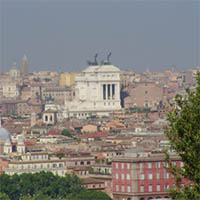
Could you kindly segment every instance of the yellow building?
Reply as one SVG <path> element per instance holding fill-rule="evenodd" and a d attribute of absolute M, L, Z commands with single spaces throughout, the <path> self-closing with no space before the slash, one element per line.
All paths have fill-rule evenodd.
<path fill-rule="evenodd" d="M 74 83 L 75 78 L 75 74 L 64 72 L 66 73 L 62 73 L 60 76 L 60 80 L 59 83 L 60 81 L 60 86 L 72 86 Z"/>

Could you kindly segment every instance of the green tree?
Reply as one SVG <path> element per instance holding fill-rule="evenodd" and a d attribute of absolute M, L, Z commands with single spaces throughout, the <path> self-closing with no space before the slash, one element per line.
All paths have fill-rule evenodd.
<path fill-rule="evenodd" d="M 10 200 L 10 198 L 8 197 L 9 196 L 4 193 L 0 193 L 0 200 Z"/>
<path fill-rule="evenodd" d="M 56 156 L 60 159 L 64 157 L 65 156 L 64 153 L 57 153 Z"/>
<path fill-rule="evenodd" d="M 0 175 L 0 193 L 8 195 L 8 197 L 12 200 L 17 200 L 21 199 L 21 198 L 34 200 L 39 199 L 55 199 L 64 198 L 71 193 L 80 193 L 83 189 L 81 180 L 75 175 L 73 173 L 72 175 L 66 174 L 66 176 L 62 177 L 56 176 L 52 174 L 54 173 L 48 172 L 43 172 L 45 171 L 33 174 L 29 173 L 26 173 L 19 175 L 16 174 L 12 176 L 6 175 L 7 174 Z"/>
<path fill-rule="evenodd" d="M 172 199 L 189 200 L 190 199 L 195 200 L 200 199 L 200 137 L 200 83 L 200 72 L 197 73 L 197 83 L 195 91 L 186 90 L 186 96 L 176 95 L 175 100 L 175 109 L 168 114 L 168 118 L 169 124 L 165 131 L 165 133 L 169 139 L 172 148 L 177 152 L 181 159 L 183 163 L 183 167 L 173 166 L 169 156 L 167 156 L 167 160 L 169 163 L 169 171 L 173 174 L 176 179 L 176 185 L 170 190 Z M 188 180 L 191 184 L 187 184 L 181 185 L 184 183 L 184 179 Z"/>
<path fill-rule="evenodd" d="M 66 200 L 112 200 L 106 193 L 98 191 L 87 190 L 83 190 L 82 192 L 74 194 L 73 193 L 67 196 Z"/>
<path fill-rule="evenodd" d="M 12 176 L 6 175 L 7 174 L 0 175 L 0 200 L 58 200 L 69 200 L 67 199 L 74 200 L 95 200 L 111 200 L 105 193 L 93 191 L 89 191 L 83 187 L 82 181 L 74 174 L 67 174 L 63 177 L 57 176 L 50 172 L 40 172 L 34 174 L 26 173 L 19 175 L 16 174 Z"/>
<path fill-rule="evenodd" d="M 70 131 L 66 129 L 64 129 L 61 133 L 62 135 L 70 137 L 73 137 Z"/>
<path fill-rule="evenodd" d="M 38 194 L 34 195 L 33 197 L 27 196 L 22 197 L 22 200 L 54 200 L 48 196 L 45 195 L 41 193 Z"/>

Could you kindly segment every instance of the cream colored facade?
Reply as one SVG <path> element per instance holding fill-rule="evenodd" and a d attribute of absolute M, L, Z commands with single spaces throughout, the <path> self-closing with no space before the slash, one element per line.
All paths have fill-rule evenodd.
<path fill-rule="evenodd" d="M 21 74 L 21 73 L 18 69 L 14 68 L 9 71 L 9 76 L 15 79 L 16 80 L 20 78 Z"/>
<path fill-rule="evenodd" d="M 27 153 L 22 156 L 21 155 L 21 160 L 13 160 L 9 162 L 8 168 L 6 168 L 4 169 L 5 173 L 10 175 L 26 173 L 34 173 L 42 171 L 50 171 L 54 174 L 57 175 L 64 176 L 66 172 L 65 161 L 61 159 L 50 159 L 48 153 Z"/>
<path fill-rule="evenodd" d="M 60 86 L 72 86 L 74 84 L 75 80 L 75 74 L 71 73 L 62 73 L 60 76 L 60 81 L 59 79 Z"/>
<path fill-rule="evenodd" d="M 9 82 L 5 83 L 2 87 L 2 93 L 3 97 L 10 98 L 18 97 L 19 95 L 19 91 L 15 82 Z"/>
<path fill-rule="evenodd" d="M 75 81 L 75 100 L 71 102 L 66 101 L 63 109 L 65 118 L 72 117 L 81 118 L 85 118 L 92 115 L 98 115 L 102 116 L 109 115 L 110 112 L 116 111 L 121 109 L 120 92 L 120 69 L 112 65 L 100 65 L 96 66 L 90 66 L 86 68 L 83 72 L 76 76 Z"/>
<path fill-rule="evenodd" d="M 57 121 L 56 115 L 56 111 L 52 110 L 48 110 L 43 112 L 43 118 L 42 116 L 43 120 L 43 123 L 49 125 L 47 124 L 51 125 L 55 124 Z"/>

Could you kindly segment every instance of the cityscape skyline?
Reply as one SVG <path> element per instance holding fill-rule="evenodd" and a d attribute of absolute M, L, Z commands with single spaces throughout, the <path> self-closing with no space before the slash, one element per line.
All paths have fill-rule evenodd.
<path fill-rule="evenodd" d="M 93 60 L 94 54 L 99 52 L 99 62 L 106 57 L 109 52 L 112 52 L 111 62 L 121 69 L 132 69 L 139 72 L 145 71 L 148 67 L 152 71 L 161 71 L 173 67 L 180 71 L 189 68 L 196 68 L 199 64 L 199 2 L 197 1 L 145 1 L 141 2 L 135 1 L 74 1 L 32 1 L 34 0 L 25 1 L 19 0 L 15 1 L 9 0 L 7 1 L 1 0 L 0 3 L 1 10 L 0 23 L 1 30 L 0 35 L 1 46 L 0 51 L 0 72 L 7 71 L 12 68 L 12 63 L 16 61 L 18 69 L 21 69 L 22 58 L 25 53 L 29 60 L 29 67 L 30 71 L 38 71 L 42 70 L 57 71 L 82 71 L 86 66 L 86 60 Z"/>

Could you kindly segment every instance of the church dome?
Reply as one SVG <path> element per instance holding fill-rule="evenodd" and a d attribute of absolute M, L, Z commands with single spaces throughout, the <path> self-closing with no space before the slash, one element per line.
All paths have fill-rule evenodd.
<path fill-rule="evenodd" d="M 4 141 L 11 140 L 11 133 L 7 130 L 4 128 L 0 127 L 0 141 Z"/>

